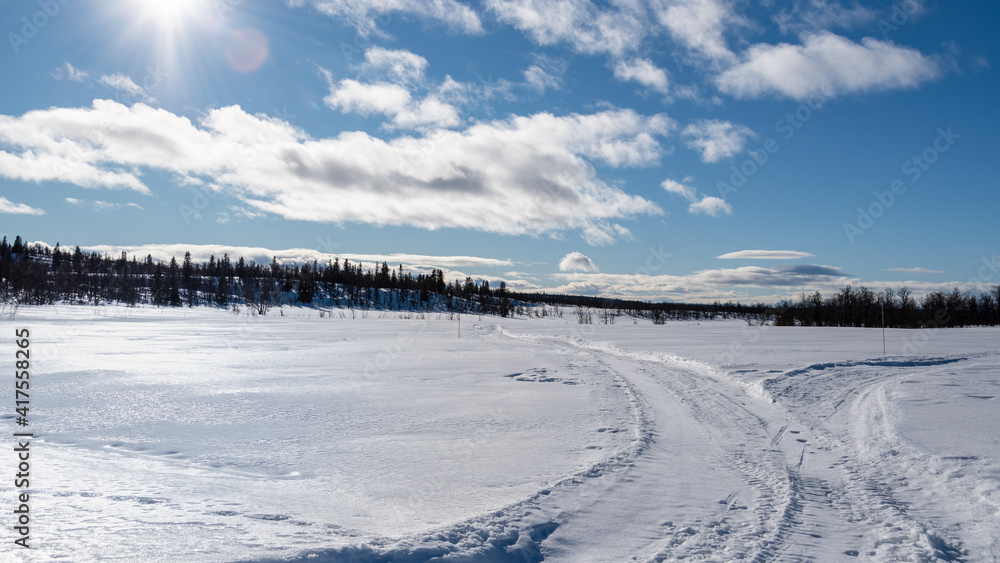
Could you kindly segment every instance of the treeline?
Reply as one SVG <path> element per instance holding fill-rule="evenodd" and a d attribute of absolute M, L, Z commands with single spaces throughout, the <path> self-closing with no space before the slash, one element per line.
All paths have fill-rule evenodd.
<path fill-rule="evenodd" d="M 10 245 L 5 237 L 0 244 L 0 300 L 35 305 L 63 302 L 83 304 L 121 303 L 126 305 L 187 306 L 204 305 L 220 307 L 242 304 L 259 314 L 265 314 L 274 306 L 293 304 L 391 310 L 440 310 L 506 316 L 527 314 L 532 304 L 553 306 L 552 314 L 562 315 L 560 306 L 611 311 L 601 318 L 606 324 L 621 316 L 648 318 L 657 324 L 672 320 L 727 318 L 766 319 L 770 312 L 764 305 L 717 304 L 711 305 L 658 303 L 579 296 L 513 292 L 502 281 L 494 287 L 488 280 L 445 280 L 442 269 L 416 275 L 383 263 L 372 268 L 340 259 L 325 263 L 281 264 L 274 259 L 267 265 L 225 255 L 197 264 L 187 252 L 179 263 L 174 257 L 167 263 L 156 261 L 149 255 L 142 259 L 122 253 L 118 258 L 94 252 L 25 244 L 19 236 Z M 551 314 L 543 308 L 533 312 L 539 316 Z"/>
<path fill-rule="evenodd" d="M 549 305 L 562 317 L 559 307 L 574 307 L 579 323 L 592 322 L 591 309 L 603 311 L 602 321 L 611 324 L 618 315 L 649 319 L 657 325 L 673 320 L 743 319 L 752 324 L 873 327 L 881 325 L 884 313 L 885 327 L 902 327 L 1000 325 L 1000 285 L 984 295 L 933 292 L 917 302 L 906 288 L 878 292 L 849 286 L 827 299 L 817 293 L 777 305 L 726 303 L 697 304 L 677 303 L 654 303 L 632 300 L 509 291 L 504 281 L 492 287 L 488 280 L 445 280 L 441 269 L 418 275 L 382 263 L 366 269 L 362 264 L 338 259 L 324 263 L 282 264 L 273 259 L 267 265 L 225 255 L 196 263 L 187 252 L 179 263 L 175 257 L 166 263 L 146 258 L 111 255 L 26 243 L 18 236 L 11 244 L 5 236 L 0 244 L 0 302 L 39 305 L 61 302 L 83 304 L 119 303 L 130 305 L 231 307 L 242 304 L 258 314 L 265 314 L 274 306 L 295 304 L 385 310 L 438 310 L 502 316 L 549 313 L 532 305 Z"/>
<path fill-rule="evenodd" d="M 783 301 L 774 310 L 774 324 L 780 326 L 823 326 L 878 327 L 883 326 L 895 328 L 990 326 L 1000 326 L 1000 284 L 991 288 L 990 292 L 977 295 L 961 292 L 956 288 L 947 293 L 936 291 L 927 294 L 918 302 L 907 287 L 876 292 L 864 286 L 856 287 L 848 286 L 826 299 L 818 291 L 809 296 L 802 294 L 797 301 Z"/>
<path fill-rule="evenodd" d="M 742 318 L 757 323 L 766 321 L 772 312 L 765 305 L 648 303 L 642 301 L 510 291 L 503 280 L 494 287 L 488 280 L 445 280 L 442 269 L 415 275 L 384 263 L 367 269 L 361 264 L 337 259 L 327 263 L 281 264 L 274 259 L 267 265 L 225 255 L 197 264 L 187 252 L 179 263 L 174 257 L 167 263 L 156 261 L 149 255 L 142 259 L 123 253 L 117 257 L 74 249 L 25 244 L 19 235 L 11 245 L 5 237 L 0 244 L 0 300 L 35 305 L 63 302 L 82 304 L 122 303 L 127 305 L 186 306 L 206 305 L 220 307 L 243 304 L 258 314 L 265 314 L 274 306 L 294 304 L 392 310 L 440 310 L 502 316 L 527 314 L 532 305 L 552 305 L 551 314 L 562 316 L 560 307 L 610 311 L 601 318 L 607 324 L 622 316 L 647 318 L 660 325 L 668 320 L 696 320 L 722 318 Z M 543 308 L 533 313 L 543 317 L 551 313 Z"/>
<path fill-rule="evenodd" d="M 273 259 L 268 265 L 239 257 L 233 261 L 227 254 L 201 263 L 193 261 L 188 251 L 180 263 L 174 257 L 166 264 L 147 255 L 143 260 L 123 253 L 117 257 L 74 249 L 25 244 L 19 236 L 10 245 L 5 237 L 0 244 L 0 300 L 35 305 L 63 302 L 83 304 L 121 303 L 126 305 L 187 306 L 207 305 L 221 307 L 242 304 L 264 315 L 274 306 L 292 304 L 337 306 L 366 309 L 415 310 L 435 308 L 457 311 L 508 316 L 521 304 L 509 295 L 503 281 L 495 289 L 485 280 L 479 283 L 471 279 L 446 283 L 442 269 L 418 275 L 389 267 L 385 262 L 375 268 L 365 269 L 361 264 L 337 259 L 327 263 L 281 264 Z"/>
<path fill-rule="evenodd" d="M 657 324 L 662 324 L 669 320 L 697 320 L 742 319 L 759 324 L 767 321 L 773 317 L 774 308 L 764 304 L 745 304 L 729 302 L 723 303 L 717 301 L 710 304 L 684 303 L 655 303 L 633 300 L 558 294 L 534 293 L 519 292 L 512 295 L 523 302 L 588 309 L 611 310 L 620 315 L 648 318 Z"/>

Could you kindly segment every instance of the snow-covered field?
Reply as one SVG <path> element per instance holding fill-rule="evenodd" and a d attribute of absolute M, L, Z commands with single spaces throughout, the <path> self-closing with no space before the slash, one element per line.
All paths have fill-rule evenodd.
<path fill-rule="evenodd" d="M 734 321 L 653 324 L 620 317 L 615 325 L 577 325 L 573 316 L 526 319 L 463 317 L 460 325 L 445 314 L 356 313 L 323 318 L 313 309 L 286 308 L 263 318 L 217 310 L 58 306 L 20 309 L 15 319 L 3 322 L 2 354 L 14 361 L 13 329 L 31 329 L 31 551 L 13 546 L 13 396 L 0 417 L 8 428 L 8 454 L 0 459 L 0 523 L 6 532 L 0 561 L 406 561 L 875 561 L 998 560 L 1000 550 L 1000 329 L 888 331 L 886 358 L 879 330 L 757 327 Z"/>

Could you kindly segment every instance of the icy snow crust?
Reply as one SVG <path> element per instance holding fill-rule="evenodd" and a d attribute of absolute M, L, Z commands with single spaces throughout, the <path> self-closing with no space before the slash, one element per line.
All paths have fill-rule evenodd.
<path fill-rule="evenodd" d="M 879 330 L 754 327 L 731 321 L 654 325 L 620 318 L 615 325 L 576 325 L 575 318 L 513 319 L 463 317 L 461 339 L 457 322 L 437 313 L 406 319 L 380 312 L 320 318 L 317 310 L 288 308 L 261 319 L 213 309 L 22 307 L 8 327 L 32 330 L 32 551 L 0 550 L 0 560 L 424 562 L 429 561 L 991 561 L 1000 558 L 1000 331 L 991 328 L 888 332 L 885 358 Z M 0 485 L 3 512 L 10 514 L 15 491 L 6 478 Z"/>

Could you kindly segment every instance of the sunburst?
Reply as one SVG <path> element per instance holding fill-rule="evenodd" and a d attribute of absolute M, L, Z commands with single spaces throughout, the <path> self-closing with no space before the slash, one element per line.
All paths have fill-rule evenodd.
<path fill-rule="evenodd" d="M 133 28 L 143 34 L 149 34 L 149 38 L 154 40 L 169 58 L 176 54 L 177 49 L 183 45 L 192 34 L 205 31 L 206 27 L 211 27 L 219 17 L 210 0 L 126 0 L 133 18 Z"/>
<path fill-rule="evenodd" d="M 209 3 L 204 0 L 132 0 L 139 18 L 154 23 L 161 29 L 167 31 L 180 31 L 194 20 L 204 15 L 203 10 L 210 8 Z"/>

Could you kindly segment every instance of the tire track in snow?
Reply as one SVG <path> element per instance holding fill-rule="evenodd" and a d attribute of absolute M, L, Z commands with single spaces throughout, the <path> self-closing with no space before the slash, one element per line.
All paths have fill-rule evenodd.
<path fill-rule="evenodd" d="M 692 522 L 687 525 L 673 525 L 675 531 L 663 539 L 648 561 L 662 561 L 673 559 L 717 560 L 745 559 L 767 562 L 783 548 L 800 507 L 800 492 L 795 474 L 786 465 L 783 452 L 769 449 L 779 442 L 784 427 L 773 436 L 768 433 L 768 422 L 731 395 L 742 394 L 743 390 L 713 366 L 675 356 L 648 352 L 630 352 L 609 344 L 572 337 L 513 334 L 501 329 L 503 334 L 516 338 L 554 342 L 609 355 L 630 362 L 636 370 L 652 369 L 655 383 L 670 392 L 689 408 L 693 416 L 703 427 L 711 429 L 715 440 L 727 453 L 715 460 L 715 464 L 730 467 L 743 475 L 743 481 L 753 493 L 747 501 L 752 505 L 752 518 L 742 517 L 731 523 L 730 513 L 741 509 L 735 503 L 739 490 L 720 502 L 724 508 L 707 522 Z"/>
<path fill-rule="evenodd" d="M 823 535 L 831 532 L 839 542 L 851 544 L 835 546 L 841 555 L 866 557 L 886 561 L 903 559 L 959 561 L 965 555 L 958 540 L 942 537 L 931 525 L 911 515 L 911 508 L 893 492 L 901 484 L 879 468 L 880 461 L 863 462 L 850 442 L 831 437 L 821 426 L 846 404 L 861 404 L 875 386 L 885 386 L 909 374 L 904 369 L 934 368 L 996 353 L 946 357 L 909 357 L 814 364 L 751 384 L 731 379 L 714 367 L 675 356 L 650 352 L 630 352 L 606 343 L 589 341 L 578 337 L 510 335 L 516 337 L 559 342 L 637 362 L 658 364 L 672 368 L 657 380 L 689 406 L 696 419 L 709 426 L 731 430 L 732 451 L 719 461 L 742 472 L 752 492 L 754 521 L 727 524 L 732 497 L 720 502 L 729 508 L 706 524 L 678 525 L 650 561 L 685 559 L 706 560 L 800 561 L 815 560 L 830 556 L 836 543 Z M 808 438 L 797 438 L 794 444 L 777 449 L 788 425 L 768 437 L 766 420 L 748 408 L 738 398 L 746 390 L 777 403 L 765 416 L 769 419 L 795 420 L 810 430 Z M 861 377 L 842 377 L 851 370 L 864 370 Z M 824 408 L 833 411 L 824 417 L 816 416 Z M 766 444 L 763 451 L 747 444 Z M 793 451 L 799 442 L 803 449 Z"/>
<path fill-rule="evenodd" d="M 901 495 L 911 487 L 907 475 L 922 476 L 929 472 L 932 456 L 918 453 L 900 442 L 896 429 L 895 413 L 890 396 L 891 388 L 913 374 L 912 367 L 926 374 L 944 370 L 947 365 L 997 354 L 984 354 L 925 358 L 904 358 L 817 364 L 786 372 L 787 377 L 772 377 L 762 381 L 761 387 L 777 403 L 810 429 L 824 459 L 831 460 L 830 471 L 819 471 L 831 479 L 833 506 L 851 522 L 865 525 L 868 529 L 863 542 L 848 552 L 872 560 L 963 561 L 969 554 L 962 546 L 957 525 L 912 507 Z M 975 504 L 974 493 L 955 489 L 955 494 Z"/>
<path fill-rule="evenodd" d="M 783 454 L 765 447 L 778 443 L 768 433 L 765 421 L 729 396 L 707 388 L 702 380 L 678 370 L 661 377 L 661 383 L 679 396 L 692 410 L 695 419 L 704 425 L 718 428 L 720 434 L 727 434 L 725 448 L 730 451 L 717 461 L 742 473 L 744 482 L 754 493 L 749 503 L 753 519 L 734 526 L 725 521 L 735 506 L 730 506 L 716 522 L 709 522 L 688 540 L 679 544 L 673 541 L 654 555 L 651 561 L 663 561 L 669 559 L 750 559 L 756 561 L 766 560 L 785 543 L 790 520 L 795 512 L 798 492 L 785 464 Z"/>

